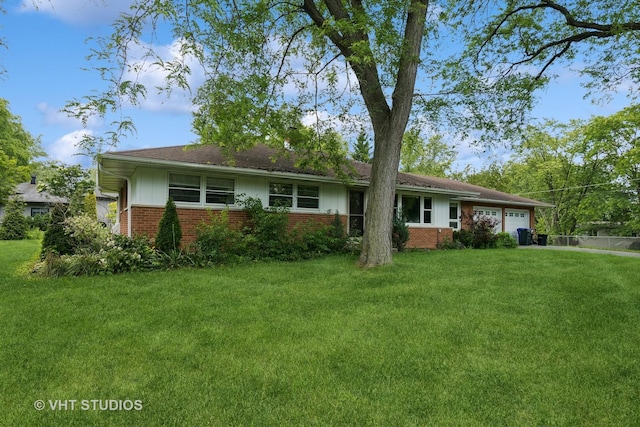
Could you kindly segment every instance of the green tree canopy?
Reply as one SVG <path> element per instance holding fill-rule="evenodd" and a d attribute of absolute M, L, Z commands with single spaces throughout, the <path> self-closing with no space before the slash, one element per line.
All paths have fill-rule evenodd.
<path fill-rule="evenodd" d="M 360 132 L 355 142 L 351 156 L 354 160 L 366 163 L 371 163 L 371 157 L 372 149 L 371 142 L 369 138 L 365 132 Z"/>
<path fill-rule="evenodd" d="M 638 127 L 640 123 L 640 107 L 632 106 L 608 117 L 593 117 L 589 120 L 575 120 L 565 124 L 548 121 L 541 126 L 530 127 L 523 142 L 518 145 L 510 160 L 503 164 L 493 164 L 481 171 L 466 177 L 469 182 L 545 201 L 554 205 L 554 209 L 544 209 L 538 213 L 539 227 L 549 233 L 570 235 L 579 232 L 586 232 L 603 224 L 617 225 L 617 233 L 625 235 L 640 232 L 639 218 L 640 214 L 640 158 L 638 154 Z"/>
<path fill-rule="evenodd" d="M 35 138 L 28 132 L 24 128 L 19 117 L 15 116 L 10 112 L 8 103 L 5 99 L 0 99 L 0 204 L 5 203 L 9 195 L 13 193 L 15 186 L 19 183 L 28 181 L 30 177 L 30 163 L 36 157 L 43 154 L 40 145 L 39 139 Z"/>
<path fill-rule="evenodd" d="M 38 186 L 39 191 L 45 191 L 55 196 L 69 199 L 70 213 L 73 214 L 84 211 L 85 207 L 84 200 L 86 194 L 94 191 L 95 183 L 91 176 L 90 171 L 84 169 L 79 165 L 73 165 L 71 166 L 55 162 L 53 162 L 43 167 Z"/>
<path fill-rule="evenodd" d="M 412 128 L 404 135 L 401 154 L 400 167 L 400 171 L 438 177 L 446 177 L 452 173 L 451 167 L 457 156 L 457 152 L 449 146 L 439 134 L 432 135 L 426 139 L 422 137 L 420 130 L 417 128 Z"/>

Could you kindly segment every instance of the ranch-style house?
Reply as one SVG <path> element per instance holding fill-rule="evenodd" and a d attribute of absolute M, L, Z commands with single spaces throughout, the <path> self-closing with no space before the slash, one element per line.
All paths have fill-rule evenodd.
<path fill-rule="evenodd" d="M 364 227 L 371 165 L 353 161 L 354 176 L 348 182 L 330 173 L 297 167 L 295 152 L 281 153 L 264 145 L 259 145 L 251 149 L 226 156 L 221 149 L 213 146 L 181 146 L 108 152 L 98 155 L 98 186 L 103 191 L 118 193 L 118 218 L 115 231 L 129 236 L 144 235 L 154 237 L 167 200 L 171 196 L 176 203 L 183 232 L 183 244 L 195 240 L 197 225 L 208 218 L 211 212 L 229 208 L 230 224 L 241 224 L 247 215 L 235 203 L 237 196 L 260 198 L 264 206 L 289 205 L 290 224 L 313 219 L 329 224 L 337 212 L 351 235 L 366 233 Z M 491 216 L 500 220 L 495 230 L 508 232 L 515 236 L 517 228 L 533 228 L 535 224 L 535 207 L 545 207 L 550 205 L 538 201 L 453 180 L 399 172 L 396 185 L 395 209 L 400 209 L 410 229 L 409 248 L 433 248 L 445 239 L 452 240 L 454 231 L 467 226 L 461 218 L 476 215 Z"/>

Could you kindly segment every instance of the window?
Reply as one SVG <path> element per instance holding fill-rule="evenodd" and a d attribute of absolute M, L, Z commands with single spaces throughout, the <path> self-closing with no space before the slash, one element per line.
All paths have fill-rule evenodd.
<path fill-rule="evenodd" d="M 401 217 L 406 223 L 417 224 L 432 224 L 433 220 L 432 207 L 433 202 L 431 197 L 423 197 L 415 195 L 396 195 L 394 198 L 394 216 L 398 216 L 401 211 Z"/>
<path fill-rule="evenodd" d="M 319 209 L 319 187 L 315 186 L 308 186 L 298 185 L 297 204 L 297 208 L 302 208 Z"/>
<path fill-rule="evenodd" d="M 349 236 L 362 236 L 364 231 L 364 220 L 365 204 L 364 191 L 358 190 L 349 190 Z"/>
<path fill-rule="evenodd" d="M 173 200 L 177 202 L 200 203 L 201 184 L 201 180 L 200 176 L 193 175 L 173 174 L 169 174 L 169 197 L 173 198 Z"/>
<path fill-rule="evenodd" d="M 207 177 L 206 192 L 206 203 L 232 205 L 235 201 L 235 182 L 233 179 L 229 179 L 212 177 Z"/>
<path fill-rule="evenodd" d="M 408 223 L 420 223 L 420 196 L 410 196 L 402 195 L 402 210 L 404 221 Z"/>
<path fill-rule="evenodd" d="M 450 227 L 454 229 L 458 229 L 459 227 L 459 222 L 458 203 L 450 203 L 449 212 L 449 227 Z"/>
<path fill-rule="evenodd" d="M 293 184 L 269 183 L 269 206 L 280 206 L 293 207 Z"/>
<path fill-rule="evenodd" d="M 318 186 L 291 184 L 269 183 L 269 206 L 282 206 L 305 209 L 319 209 L 320 190 Z"/>
<path fill-rule="evenodd" d="M 423 219 L 423 223 L 427 224 L 431 224 L 432 222 L 432 198 L 430 197 L 424 197 L 424 204 Z"/>
<path fill-rule="evenodd" d="M 31 217 L 34 217 L 40 215 L 45 215 L 49 212 L 49 208 L 43 207 L 32 207 L 31 210 Z"/>

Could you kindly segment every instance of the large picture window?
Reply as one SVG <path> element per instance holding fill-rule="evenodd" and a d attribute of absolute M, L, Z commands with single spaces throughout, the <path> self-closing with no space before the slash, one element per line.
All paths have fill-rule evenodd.
<path fill-rule="evenodd" d="M 195 175 L 173 174 L 169 174 L 169 196 L 176 202 L 200 203 L 201 187 L 201 180 L 200 176 Z"/>
<path fill-rule="evenodd" d="M 404 221 L 408 223 L 420 223 L 420 196 L 408 196 L 404 195 L 402 198 L 402 212 Z"/>
<path fill-rule="evenodd" d="M 410 224 L 432 224 L 434 220 L 433 215 L 433 202 L 432 197 L 406 194 L 399 194 L 394 199 L 394 216 L 400 215 L 404 222 Z"/>
<path fill-rule="evenodd" d="M 31 217 L 35 217 L 41 215 L 45 215 L 49 212 L 49 208 L 45 207 L 32 207 L 31 210 L 30 215 L 31 213 Z"/>
<path fill-rule="evenodd" d="M 207 177 L 206 192 L 206 203 L 211 204 L 220 204 L 231 205 L 235 203 L 235 181 L 231 179 L 212 177 Z"/>

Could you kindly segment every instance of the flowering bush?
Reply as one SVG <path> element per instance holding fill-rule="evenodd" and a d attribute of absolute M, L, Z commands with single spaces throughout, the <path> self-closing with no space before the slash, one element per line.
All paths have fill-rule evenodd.
<path fill-rule="evenodd" d="M 69 254 L 61 254 L 54 251 L 43 252 L 43 260 L 36 267 L 34 271 L 38 274 L 49 277 L 55 277 L 67 275 L 87 275 L 91 276 L 96 275 L 112 274 L 132 271 L 153 269 L 159 267 L 161 263 L 159 254 L 152 248 L 149 240 L 143 237 L 137 238 L 129 238 L 125 236 L 112 234 L 94 219 L 86 215 L 82 215 L 68 218 L 63 222 L 64 238 L 69 240 L 71 248 Z"/>
<path fill-rule="evenodd" d="M 86 215 L 73 216 L 68 218 L 64 221 L 64 228 L 65 234 L 71 238 L 72 245 L 74 253 L 86 250 L 96 252 L 100 251 L 108 241 L 111 234 L 104 226 L 95 219 L 90 216 Z"/>

